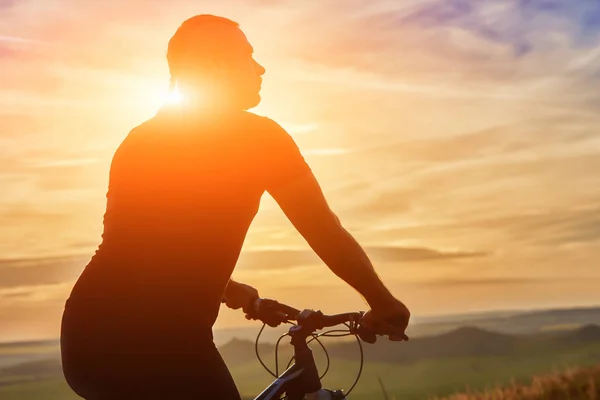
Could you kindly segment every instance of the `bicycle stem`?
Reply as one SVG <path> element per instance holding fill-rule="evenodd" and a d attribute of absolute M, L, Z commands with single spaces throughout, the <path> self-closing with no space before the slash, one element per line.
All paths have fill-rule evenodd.
<path fill-rule="evenodd" d="M 294 349 L 294 359 L 296 366 L 302 369 L 302 373 L 299 378 L 290 383 L 287 393 L 289 400 L 302 400 L 305 394 L 316 392 L 322 388 L 320 379 L 312 351 L 306 341 L 308 337 L 312 335 L 312 331 L 305 329 L 301 326 L 292 326 L 289 331 L 291 338 L 291 343 Z"/>

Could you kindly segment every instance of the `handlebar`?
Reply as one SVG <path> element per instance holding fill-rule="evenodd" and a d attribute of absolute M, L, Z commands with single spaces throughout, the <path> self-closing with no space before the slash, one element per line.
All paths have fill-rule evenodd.
<path fill-rule="evenodd" d="M 311 333 L 324 328 L 338 326 L 336 325 L 347 324 L 351 332 L 357 334 L 364 342 L 373 343 L 376 341 L 376 334 L 362 325 L 362 317 L 365 312 L 353 312 L 330 315 L 326 315 L 319 311 L 307 309 L 301 311 L 295 308 L 270 299 L 264 299 L 258 298 L 250 305 L 242 309 L 244 310 L 247 319 L 260 320 L 264 323 L 272 327 L 276 327 L 282 323 L 289 323 L 296 320 L 298 326 Z"/>

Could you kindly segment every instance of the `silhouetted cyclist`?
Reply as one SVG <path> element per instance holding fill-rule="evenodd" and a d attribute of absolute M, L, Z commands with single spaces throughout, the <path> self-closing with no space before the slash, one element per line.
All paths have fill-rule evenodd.
<path fill-rule="evenodd" d="M 239 399 L 238 391 L 213 342 L 212 330 L 223 296 L 229 307 L 240 308 L 259 296 L 255 288 L 230 280 L 250 224 L 258 210 L 261 196 L 267 191 L 314 250 L 334 273 L 362 294 L 371 308 L 364 319 L 371 329 L 401 341 L 410 316 L 407 308 L 390 293 L 378 277 L 365 253 L 330 209 L 315 178 L 292 138 L 274 121 L 245 111 L 260 103 L 261 77 L 266 70 L 253 59 L 253 49 L 235 21 L 209 15 L 198 15 L 184 22 L 169 42 L 167 56 L 173 85 L 177 85 L 183 98 L 182 104 L 163 107 L 154 117 L 132 130 L 116 151 L 111 165 L 102 243 L 76 283 L 66 304 L 62 322 L 61 344 L 64 375 L 72 389 L 85 399 Z M 392 316 L 397 323 L 388 323 Z"/>

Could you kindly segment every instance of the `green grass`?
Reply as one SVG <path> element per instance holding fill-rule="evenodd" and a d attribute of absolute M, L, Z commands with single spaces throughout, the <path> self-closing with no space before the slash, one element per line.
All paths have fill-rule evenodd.
<path fill-rule="evenodd" d="M 426 360 L 410 364 L 365 363 L 362 377 L 357 387 L 350 397 L 353 400 L 368 400 L 383 399 L 377 378 L 380 376 L 389 394 L 399 400 L 422 400 L 437 396 L 448 396 L 456 392 L 475 391 L 488 389 L 501 385 L 530 382 L 532 376 L 546 373 L 575 366 L 590 366 L 600 362 L 600 342 L 566 350 L 554 351 L 550 347 L 548 351 L 532 356 L 463 358 Z M 68 400 L 77 399 L 62 379 L 55 378 L 41 381 L 0 386 L 0 400 Z M 232 368 L 232 374 L 243 396 L 249 398 L 254 398 L 272 379 L 256 361 L 248 363 Z M 326 387 L 347 389 L 354 379 L 358 366 L 357 361 L 333 359 L 330 371 L 324 381 Z M 269 366 L 273 360 L 267 360 Z"/>
<path fill-rule="evenodd" d="M 484 389 L 512 382 L 524 382 L 536 375 L 574 366 L 588 366 L 600 363 L 600 343 L 554 353 L 550 351 L 535 356 L 519 357 L 456 358 L 452 359 L 426 360 L 411 364 L 368 363 L 364 366 L 363 375 L 351 397 L 352 400 L 383 399 L 377 377 L 381 378 L 389 394 L 399 399 L 409 400 L 424 399 L 434 396 L 446 396 L 453 393 L 464 391 L 467 386 L 472 389 Z M 243 396 L 248 397 L 255 395 L 273 379 L 256 362 L 232 368 L 232 373 Z M 358 369 L 358 363 L 344 360 L 332 360 L 331 370 L 324 380 L 324 385 L 329 388 L 340 388 L 347 389 L 353 381 Z"/>

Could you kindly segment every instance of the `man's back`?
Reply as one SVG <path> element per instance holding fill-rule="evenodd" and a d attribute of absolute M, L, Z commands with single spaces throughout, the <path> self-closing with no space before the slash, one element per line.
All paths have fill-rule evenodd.
<path fill-rule="evenodd" d="M 190 314 L 202 319 L 202 323 L 211 326 L 216 318 L 221 298 L 239 255 L 249 226 L 256 213 L 264 191 L 297 174 L 303 174 L 309 169 L 290 137 L 274 121 L 246 112 L 241 112 L 216 119 L 198 119 L 195 123 L 183 125 L 177 110 L 161 110 L 156 117 L 134 129 L 123 142 L 113 158 L 104 224 L 103 242 L 73 290 L 71 299 L 100 299 L 109 298 L 138 302 L 144 306 L 166 304 L 178 307 L 189 307 Z"/>

